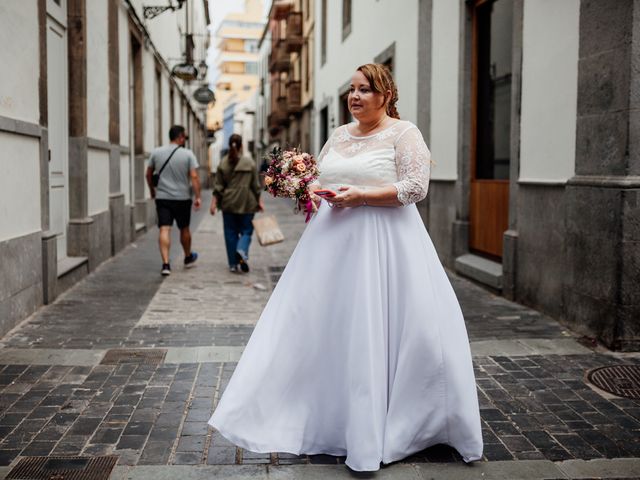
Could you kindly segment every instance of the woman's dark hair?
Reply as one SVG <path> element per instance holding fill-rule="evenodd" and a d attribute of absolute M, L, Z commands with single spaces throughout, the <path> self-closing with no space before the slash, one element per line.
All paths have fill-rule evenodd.
<path fill-rule="evenodd" d="M 242 137 L 238 134 L 231 134 L 229 141 L 229 154 L 228 152 L 230 162 L 235 165 L 238 161 L 240 157 L 240 152 L 242 149 Z"/>

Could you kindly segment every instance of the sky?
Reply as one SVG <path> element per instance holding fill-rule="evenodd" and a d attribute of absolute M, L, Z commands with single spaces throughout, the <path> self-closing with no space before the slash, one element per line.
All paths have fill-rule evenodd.
<path fill-rule="evenodd" d="M 209 10 L 211 22 L 209 29 L 212 34 L 216 31 L 221 22 L 227 14 L 241 12 L 244 6 L 244 0 L 209 0 Z M 211 73 L 214 69 L 213 63 L 217 54 L 217 49 L 215 48 L 214 41 L 212 41 L 212 46 L 209 48 L 208 57 L 209 70 Z M 267 14 L 272 0 L 263 0 L 264 6 L 265 18 Z M 210 73 L 209 79 L 211 82 L 212 77 Z"/>

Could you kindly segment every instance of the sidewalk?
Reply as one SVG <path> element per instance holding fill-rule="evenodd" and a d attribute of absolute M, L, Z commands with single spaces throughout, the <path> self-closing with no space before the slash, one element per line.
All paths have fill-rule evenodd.
<path fill-rule="evenodd" d="M 245 276 L 227 272 L 221 218 L 201 211 L 195 218 L 194 248 L 201 255 L 197 268 L 184 270 L 175 237 L 171 277 L 161 278 L 156 229 L 146 234 L 75 287 L 7 335 L 0 343 L 0 479 L 25 456 L 119 456 L 110 479 L 299 478 L 352 478 L 340 458 L 321 455 L 298 457 L 286 454 L 254 454 L 235 447 L 205 424 L 226 384 L 278 277 L 304 228 L 304 217 L 291 215 L 291 204 L 269 199 L 267 209 L 277 215 L 287 241 L 267 248 L 252 244 L 251 272 Z M 450 276 L 463 308 L 474 358 L 487 460 L 466 467 L 452 448 L 435 446 L 374 474 L 375 479 L 488 478 L 640 478 L 640 401 L 615 397 L 585 383 L 585 372 L 598 366 L 640 363 L 640 355 L 616 355 L 586 348 L 558 323 L 535 311 L 493 295 L 465 279 Z M 115 349 L 125 349 L 130 358 L 111 359 Z M 155 358 L 143 358 L 144 353 L 156 353 Z"/>

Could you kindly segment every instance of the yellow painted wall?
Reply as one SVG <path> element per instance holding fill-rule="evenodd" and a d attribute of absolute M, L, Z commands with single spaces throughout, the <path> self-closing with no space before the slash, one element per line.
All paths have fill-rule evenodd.
<path fill-rule="evenodd" d="M 244 44 L 244 39 L 228 38 L 224 40 L 224 50 L 227 51 L 235 51 L 244 52 L 245 49 Z"/>

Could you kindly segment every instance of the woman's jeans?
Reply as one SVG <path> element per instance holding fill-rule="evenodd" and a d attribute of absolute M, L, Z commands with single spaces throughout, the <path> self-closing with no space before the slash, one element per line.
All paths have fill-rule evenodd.
<path fill-rule="evenodd" d="M 232 267 L 238 264 L 236 252 L 240 254 L 244 260 L 248 259 L 249 248 L 252 238 L 253 228 L 252 221 L 254 217 L 254 213 L 242 214 L 227 213 L 223 212 L 223 216 L 224 234 L 229 267 Z"/>

